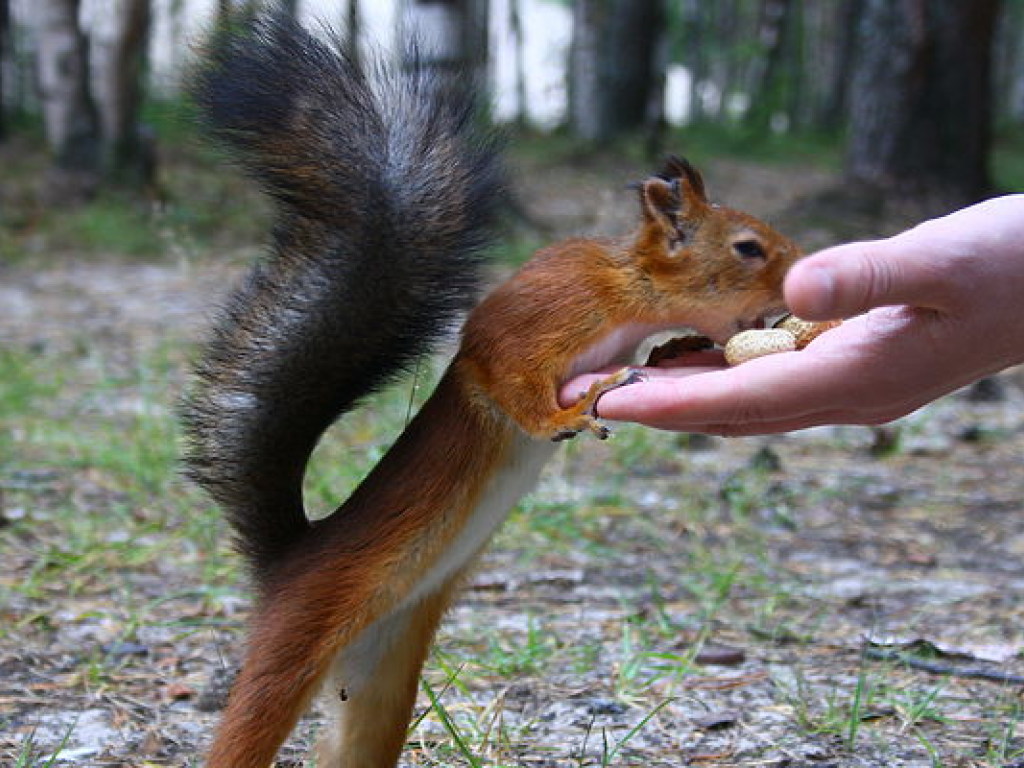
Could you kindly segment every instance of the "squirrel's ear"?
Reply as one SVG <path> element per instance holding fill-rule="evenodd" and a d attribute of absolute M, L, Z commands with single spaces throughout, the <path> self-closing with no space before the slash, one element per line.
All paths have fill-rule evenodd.
<path fill-rule="evenodd" d="M 668 180 L 658 177 L 652 177 L 643 182 L 640 186 L 641 206 L 645 223 L 659 225 L 667 233 L 676 231 L 678 226 L 678 218 L 681 206 L 680 185 L 678 180 Z"/>
<path fill-rule="evenodd" d="M 689 210 L 696 206 L 708 205 L 704 181 L 699 171 L 687 159 L 673 155 L 667 158 L 659 177 L 667 181 L 678 180 L 683 188 L 684 208 Z"/>

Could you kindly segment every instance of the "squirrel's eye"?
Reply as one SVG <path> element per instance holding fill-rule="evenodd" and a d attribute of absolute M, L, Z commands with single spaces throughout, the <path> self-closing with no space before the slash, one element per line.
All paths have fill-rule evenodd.
<path fill-rule="evenodd" d="M 760 243 L 754 240 L 744 240 L 733 243 L 733 248 L 737 254 L 745 258 L 766 259 L 766 254 Z"/>

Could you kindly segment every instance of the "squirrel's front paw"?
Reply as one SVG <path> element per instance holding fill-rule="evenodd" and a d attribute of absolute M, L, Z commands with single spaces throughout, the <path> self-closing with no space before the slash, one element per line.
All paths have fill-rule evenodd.
<path fill-rule="evenodd" d="M 560 442 L 573 438 L 578 434 L 586 430 L 591 432 L 599 439 L 604 440 L 610 435 L 611 431 L 607 426 L 602 424 L 598 419 L 591 415 L 583 414 L 570 423 L 557 428 L 551 436 L 552 442 Z"/>
<path fill-rule="evenodd" d="M 599 439 L 606 439 L 610 434 L 610 429 L 599 421 L 596 410 L 598 400 L 603 394 L 614 389 L 641 381 L 645 378 L 640 370 L 629 368 L 624 368 L 592 383 L 586 392 L 581 393 L 580 400 L 573 406 L 558 413 L 553 419 L 554 425 L 550 438 L 557 442 L 572 438 L 584 430 L 590 431 Z"/>

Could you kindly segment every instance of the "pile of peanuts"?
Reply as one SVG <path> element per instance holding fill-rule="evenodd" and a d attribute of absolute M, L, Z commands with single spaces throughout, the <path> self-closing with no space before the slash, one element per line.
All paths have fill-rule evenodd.
<path fill-rule="evenodd" d="M 803 349 L 815 338 L 824 332 L 839 325 L 841 321 L 812 322 L 801 319 L 793 315 L 786 315 L 770 329 L 753 329 L 740 332 L 730 338 L 724 349 L 726 360 L 732 366 L 766 355 Z"/>

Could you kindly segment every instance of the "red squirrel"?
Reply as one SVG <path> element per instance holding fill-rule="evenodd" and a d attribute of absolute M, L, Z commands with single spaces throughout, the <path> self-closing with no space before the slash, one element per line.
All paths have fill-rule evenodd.
<path fill-rule="evenodd" d="M 362 397 L 388 383 L 429 352 L 477 298 L 482 258 L 503 193 L 503 174 L 497 144 L 480 124 L 471 92 L 422 71 L 363 73 L 334 44 L 316 39 L 292 21 L 271 17 L 246 23 L 216 35 L 192 77 L 192 92 L 205 123 L 273 197 L 277 216 L 270 250 L 230 301 L 206 345 L 184 408 L 188 471 L 224 509 L 252 569 L 256 592 L 247 652 L 208 757 L 210 768 L 267 768 L 317 690 L 324 689 L 337 714 L 317 749 L 320 768 L 382 768 L 395 765 L 403 747 L 425 655 L 454 591 L 509 509 L 532 486 L 559 441 L 585 431 L 606 436 L 595 409 L 602 392 L 635 379 L 629 368 L 605 378 L 568 409 L 557 403 L 558 386 L 574 374 L 628 361 L 639 341 L 655 331 L 686 326 L 719 342 L 782 307 L 781 280 L 801 253 L 789 240 L 750 215 L 709 203 L 700 173 L 678 157 L 638 186 L 639 224 L 623 239 L 573 239 L 545 248 L 471 309 L 462 329 L 460 346 L 435 391 L 377 466 L 334 513 L 313 523 L 304 512 L 301 487 L 307 460 L 324 430 Z"/>

